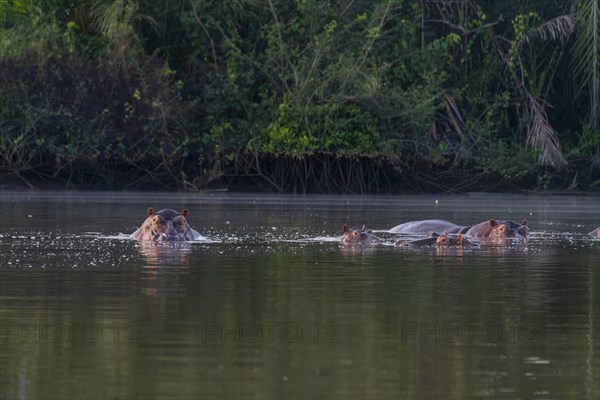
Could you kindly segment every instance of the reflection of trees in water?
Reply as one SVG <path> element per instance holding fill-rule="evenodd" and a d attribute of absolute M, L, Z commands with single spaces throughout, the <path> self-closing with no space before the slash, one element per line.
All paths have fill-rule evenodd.
<path fill-rule="evenodd" d="M 589 269 L 588 289 L 588 309 L 586 322 L 587 324 L 586 343 L 585 372 L 586 370 L 584 383 L 587 399 L 593 399 L 593 389 L 594 385 L 593 370 L 594 349 L 598 344 L 594 342 L 594 338 L 598 334 L 594 335 L 594 322 L 596 319 L 593 309 L 597 309 L 598 299 L 598 293 L 594 291 L 594 287 L 593 282 L 599 282 L 598 276 L 594 280 L 594 274 L 598 275 L 598 269 Z"/>

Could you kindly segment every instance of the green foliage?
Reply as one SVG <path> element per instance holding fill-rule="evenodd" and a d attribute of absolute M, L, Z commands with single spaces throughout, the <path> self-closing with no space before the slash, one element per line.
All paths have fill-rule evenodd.
<path fill-rule="evenodd" d="M 578 143 L 578 147 L 580 154 L 593 154 L 594 151 L 600 148 L 600 127 L 595 127 L 593 123 L 589 123 L 584 125 L 583 125 L 581 134 L 580 134 Z"/>
<path fill-rule="evenodd" d="M 31 27 L 28 21 L 22 25 L 33 34 L 17 49 L 3 50 L 0 65 L 0 79 L 3 83 L 3 94 L 0 98 L 0 120 L 7 122 L 1 125 L 0 155 L 2 162 L 2 172 L 22 177 L 68 177 L 74 174 L 97 174 L 96 179 L 109 184 L 120 171 L 110 171 L 110 165 L 121 164 L 159 176 L 168 175 L 179 165 L 178 153 L 184 145 L 185 134 L 182 129 L 182 109 L 178 97 L 170 90 L 171 80 L 164 77 L 161 64 L 151 63 L 135 68 L 125 61 L 119 64 L 105 63 L 94 65 L 77 52 L 77 38 L 71 21 L 61 26 L 60 21 L 51 15 L 44 15 L 48 23 Z M 2 42 L 20 40 L 20 35 L 2 35 Z M 131 175 L 137 177 L 135 169 Z M 7 33 L 16 32 L 11 28 Z M 89 168 L 86 172 L 81 166 Z"/>
<path fill-rule="evenodd" d="M 69 179 L 77 173 L 108 183 L 130 178 L 134 183 L 175 181 L 177 187 L 198 188 L 226 174 L 241 152 L 305 155 L 323 153 L 423 159 L 438 165 L 471 165 L 515 179 L 535 170 L 545 139 L 559 140 L 568 155 L 590 158 L 600 146 L 597 118 L 596 30 L 590 19 L 577 18 L 585 37 L 572 38 L 572 10 L 588 17 L 597 11 L 597 2 L 579 0 L 574 10 L 558 0 L 520 4 L 483 0 L 439 3 L 427 1 L 389 0 L 342 2 L 330 0 L 192 0 L 181 2 L 150 0 L 11 0 L 0 3 L 0 150 L 2 175 L 29 178 Z M 580 87 L 591 96 L 580 96 L 572 87 L 573 77 L 579 79 Z M 562 157 L 560 145 L 553 147 L 556 158 Z M 537 142 L 528 136 L 537 131 Z"/>
<path fill-rule="evenodd" d="M 377 146 L 380 139 L 375 118 L 356 104 L 347 104 L 342 107 L 335 103 L 324 104 L 319 107 L 311 107 L 311 113 L 307 114 L 302 110 L 293 109 L 288 103 L 282 103 L 279 107 L 278 115 L 274 122 L 265 129 L 266 139 L 259 149 L 267 152 L 310 153 L 321 151 L 329 152 L 365 154 L 377 154 Z M 309 118 L 317 123 L 304 125 L 298 122 L 300 118 Z"/>

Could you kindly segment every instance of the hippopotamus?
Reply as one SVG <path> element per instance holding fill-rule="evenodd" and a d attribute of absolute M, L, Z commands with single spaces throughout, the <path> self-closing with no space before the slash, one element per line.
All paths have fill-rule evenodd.
<path fill-rule="evenodd" d="M 497 222 L 500 224 L 505 224 L 511 229 L 516 230 L 516 232 L 524 238 L 526 239 L 529 237 L 529 233 L 528 220 L 524 218 L 521 222 L 521 223 L 511 220 L 498 220 Z"/>
<path fill-rule="evenodd" d="M 451 236 L 445 231 L 440 235 L 433 231 L 428 238 L 409 241 L 399 240 L 401 241 L 396 242 L 396 245 L 403 246 L 409 246 L 413 247 L 420 246 L 430 246 L 434 245 L 437 247 L 448 247 L 452 246 L 463 247 L 471 247 L 478 246 L 476 243 L 472 242 L 467 239 L 460 233 L 455 236 Z"/>
<path fill-rule="evenodd" d="M 470 241 L 466 238 L 460 233 L 455 236 L 450 236 L 445 232 L 438 237 L 435 244 L 439 247 L 448 247 L 452 246 L 461 247 L 469 247 L 478 246 L 478 245 Z"/>
<path fill-rule="evenodd" d="M 443 235 L 447 235 L 445 231 L 442 235 L 436 232 L 431 232 L 427 238 L 412 240 L 408 240 L 402 239 L 398 240 L 395 244 L 396 246 L 411 247 L 415 247 L 430 246 L 437 245 L 438 238 L 439 238 Z"/>
<path fill-rule="evenodd" d="M 600 226 L 593 231 L 589 233 L 589 236 L 600 239 Z"/>
<path fill-rule="evenodd" d="M 165 209 L 155 212 L 152 208 L 148 208 L 147 213 L 148 216 L 140 228 L 135 231 L 130 237 L 140 240 L 167 241 L 191 241 L 202 237 L 198 232 L 191 228 L 186 219 L 190 212 L 186 208 L 180 213 L 171 209 Z"/>
<path fill-rule="evenodd" d="M 377 244 L 381 242 L 381 239 L 372 234 L 372 230 L 365 230 L 364 227 L 361 229 L 354 228 L 350 228 L 349 229 L 347 225 L 343 225 L 343 235 L 338 239 L 344 244 L 365 244 L 363 245 Z"/>
<path fill-rule="evenodd" d="M 527 239 L 529 234 L 528 223 L 527 219 L 525 219 L 520 223 L 510 220 L 499 220 L 491 219 L 491 220 L 480 223 L 471 227 L 464 232 L 466 236 L 488 238 L 496 239 L 505 238 L 514 238 Z"/>
<path fill-rule="evenodd" d="M 527 238 L 529 233 L 528 222 L 525 218 L 521 223 L 510 220 L 496 220 L 492 219 L 473 226 L 461 226 L 445 220 L 429 220 L 413 221 L 402 224 L 390 229 L 390 233 L 422 234 L 439 233 L 445 231 L 449 234 L 461 234 L 466 236 L 488 238 L 505 238 L 510 237 L 523 238 Z"/>
<path fill-rule="evenodd" d="M 410 241 L 402 239 L 397 241 L 395 244 L 397 246 L 408 247 L 412 247 L 431 246 L 435 244 L 437 240 L 440 236 L 437 232 L 432 232 L 427 238 L 412 240 Z"/>
<path fill-rule="evenodd" d="M 428 220 L 412 221 L 401 224 L 394 227 L 389 230 L 390 233 L 419 234 L 426 234 L 428 235 L 433 232 L 437 232 L 437 233 L 445 231 L 451 233 L 465 233 L 461 231 L 469 228 L 467 227 L 463 227 L 448 221 L 432 219 L 434 220 Z"/>

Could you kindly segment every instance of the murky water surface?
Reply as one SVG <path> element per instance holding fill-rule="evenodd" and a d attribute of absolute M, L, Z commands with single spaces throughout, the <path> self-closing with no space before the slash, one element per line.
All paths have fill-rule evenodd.
<path fill-rule="evenodd" d="M 600 242 L 584 235 L 600 225 L 600 198 L 592 196 L 471 195 L 467 196 L 321 197 L 212 194 L 82 193 L 2 193 L 0 197 L 0 398 L 49 399 L 152 398 L 195 399 L 203 398 L 312 399 L 487 398 L 600 399 L 600 311 Z M 410 219 L 441 218 L 468 225 L 492 218 L 528 219 L 532 232 L 529 242 L 485 245 L 473 250 L 401 249 L 392 244 L 400 237 L 384 231 Z M 190 209 L 189 221 L 206 239 L 182 244 L 141 243 L 127 238 L 143 221 L 148 207 Z M 343 247 L 336 241 L 344 224 L 372 227 L 385 242 L 376 248 Z"/>

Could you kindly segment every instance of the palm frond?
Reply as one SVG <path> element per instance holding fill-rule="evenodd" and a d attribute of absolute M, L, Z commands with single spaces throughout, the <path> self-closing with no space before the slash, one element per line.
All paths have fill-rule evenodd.
<path fill-rule="evenodd" d="M 156 29 L 158 25 L 156 21 L 151 17 L 147 15 L 143 15 L 138 12 L 139 6 L 137 2 L 133 0 L 114 0 L 107 2 L 100 2 L 93 8 L 94 26 L 101 34 L 110 39 L 119 41 L 130 36 L 133 32 L 133 25 L 136 20 L 141 20 L 148 24 L 152 28 Z"/>
<path fill-rule="evenodd" d="M 593 127 L 598 128 L 600 125 L 599 103 L 600 91 L 600 0 L 580 0 L 577 10 L 577 36 L 575 44 L 573 48 L 573 56 L 575 72 L 580 84 L 580 90 L 587 88 L 590 96 L 590 121 Z"/>
<path fill-rule="evenodd" d="M 539 163 L 543 166 L 552 166 L 557 167 L 565 165 L 566 161 L 563 156 L 557 134 L 548 122 L 548 118 L 543 101 L 529 94 L 528 99 L 529 123 L 527 129 L 527 145 L 531 148 L 539 150 Z"/>
<path fill-rule="evenodd" d="M 568 38 L 575 30 L 577 22 L 574 14 L 568 14 L 559 16 L 545 22 L 524 38 L 527 42 L 532 39 L 538 39 L 543 41 L 560 39 L 561 38 Z"/>

